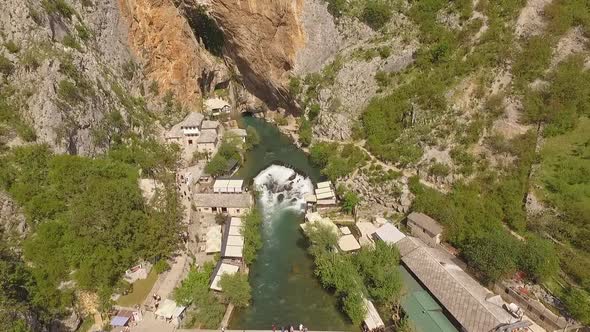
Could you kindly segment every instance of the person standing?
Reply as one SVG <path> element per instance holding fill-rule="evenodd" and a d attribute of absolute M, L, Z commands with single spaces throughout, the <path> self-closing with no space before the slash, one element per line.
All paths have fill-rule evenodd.
<path fill-rule="evenodd" d="M 300 323 L 299 326 L 299 332 L 302 332 L 303 330 L 303 324 Z"/>
<path fill-rule="evenodd" d="M 276 327 L 275 324 L 272 324 L 272 331 L 275 332 L 276 331 Z"/>

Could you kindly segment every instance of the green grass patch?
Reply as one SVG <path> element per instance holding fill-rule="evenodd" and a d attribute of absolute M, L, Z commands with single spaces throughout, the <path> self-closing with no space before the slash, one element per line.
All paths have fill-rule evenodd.
<path fill-rule="evenodd" d="M 127 307 L 131 307 L 136 304 L 141 304 L 146 299 L 150 292 L 153 286 L 158 278 L 158 274 L 153 268 L 148 275 L 146 279 L 138 280 L 132 284 L 132 291 L 126 295 L 122 296 L 117 300 L 117 304 L 121 306 Z"/>

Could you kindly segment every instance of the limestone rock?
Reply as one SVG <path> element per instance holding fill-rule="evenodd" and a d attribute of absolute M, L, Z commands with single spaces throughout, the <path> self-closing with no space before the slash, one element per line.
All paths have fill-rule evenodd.
<path fill-rule="evenodd" d="M 298 15 L 302 6 L 302 0 L 268 0 L 264 1 L 250 0 L 218 0 L 211 2 L 211 14 L 222 30 L 225 38 L 224 54 L 231 58 L 239 70 L 243 83 L 248 90 L 266 103 L 269 108 L 273 109 L 280 107 L 295 111 L 297 107 L 292 101 L 285 86 L 288 79 L 288 72 L 293 69 L 296 50 L 303 42 L 303 32 L 298 22 Z"/>

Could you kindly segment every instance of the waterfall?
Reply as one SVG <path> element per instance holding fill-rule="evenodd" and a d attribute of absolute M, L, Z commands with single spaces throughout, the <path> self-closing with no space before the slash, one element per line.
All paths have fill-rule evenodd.
<path fill-rule="evenodd" d="M 303 212 L 305 207 L 305 195 L 313 192 L 313 184 L 310 179 L 299 174 L 292 169 L 284 166 L 275 165 L 271 165 L 257 175 L 254 179 L 254 185 L 256 189 L 260 194 L 259 199 L 264 215 L 265 221 L 271 220 L 273 216 L 288 209 L 299 212 Z"/>

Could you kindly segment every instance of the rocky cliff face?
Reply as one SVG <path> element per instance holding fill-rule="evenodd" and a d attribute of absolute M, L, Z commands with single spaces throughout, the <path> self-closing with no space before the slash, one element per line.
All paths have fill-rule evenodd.
<path fill-rule="evenodd" d="M 199 111 L 202 105 L 202 92 L 210 92 L 216 83 L 228 80 L 226 67 L 221 60 L 214 57 L 197 40 L 186 19 L 171 0 L 152 1 L 148 0 L 119 0 L 120 8 L 129 31 L 128 38 L 131 48 L 143 64 L 144 72 L 147 79 L 157 82 L 160 89 L 164 91 L 172 91 L 179 101 L 188 108 Z"/>
<path fill-rule="evenodd" d="M 202 94 L 213 89 L 216 83 L 228 80 L 227 70 L 222 61 L 208 53 L 196 39 L 187 22 L 171 1 L 121 0 L 95 1 L 64 1 L 50 0 L 42 3 L 34 1 L 7 0 L 2 2 L 0 14 L 0 80 L 2 144 L 12 146 L 32 142 L 49 144 L 58 153 L 94 155 L 108 148 L 113 131 L 125 129 L 143 132 L 145 124 L 137 121 L 148 113 L 152 120 L 159 120 L 165 105 L 163 97 L 169 95 L 185 110 L 200 110 L 202 106 Z M 122 117 L 124 124 L 112 122 Z"/>
<path fill-rule="evenodd" d="M 299 15 L 303 4 L 302 0 L 269 0 L 265 1 L 249 0 L 245 1 L 235 0 L 215 0 L 210 2 L 210 12 L 223 32 L 225 40 L 224 54 L 231 59 L 239 71 L 245 87 L 253 94 L 262 100 L 272 109 L 279 107 L 295 110 L 296 106 L 290 97 L 286 88 L 289 72 L 294 67 L 296 52 L 304 44 L 304 37 L 299 20 Z"/>
<path fill-rule="evenodd" d="M 58 152 L 89 155 L 101 151 L 104 147 L 94 139 L 93 134 L 107 113 L 114 109 L 123 108 L 113 88 L 115 86 L 127 91 L 137 89 L 139 85 L 131 82 L 135 77 L 134 61 L 125 43 L 126 33 L 124 27 L 119 24 L 120 18 L 118 6 L 112 1 L 102 1 L 91 4 L 85 1 L 58 6 L 56 2 L 49 1 L 44 4 L 15 0 L 7 0 L 2 3 L 3 8 L 0 12 L 0 40 L 4 47 L 0 48 L 0 53 L 11 70 L 3 72 L 2 93 L 12 115 L 8 128 L 28 127 L 24 135 L 22 129 L 18 137 L 12 133 L 7 139 L 9 144 L 20 144 L 24 140 L 50 144 Z M 124 79 L 123 66 L 130 64 L 128 79 Z"/>

